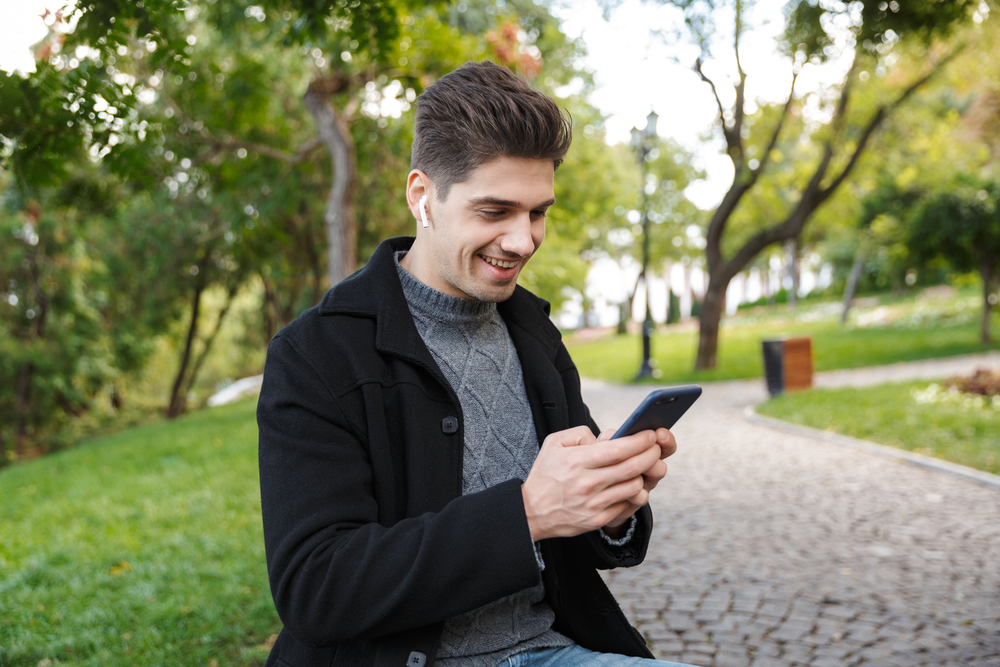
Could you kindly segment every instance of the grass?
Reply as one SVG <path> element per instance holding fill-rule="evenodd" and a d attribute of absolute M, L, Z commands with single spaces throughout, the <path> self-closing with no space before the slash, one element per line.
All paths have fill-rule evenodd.
<path fill-rule="evenodd" d="M 859 438 L 950 461 L 995 474 L 1000 474 L 1000 411 L 993 409 L 963 409 L 960 405 L 933 403 L 918 404 L 911 394 L 911 390 L 923 390 L 929 385 L 928 381 L 885 384 L 866 388 L 818 389 L 779 396 L 757 407 L 758 413 L 788 421 Z"/>
<path fill-rule="evenodd" d="M 253 400 L 204 411 L 176 421 L 153 424 L 85 442 L 75 448 L 0 470 L 0 665 L 34 667 L 41 664 L 104 665 L 253 665 L 262 664 L 268 652 L 261 644 L 280 627 L 268 590 L 261 525 Z"/>
<path fill-rule="evenodd" d="M 979 343 L 979 302 L 974 295 L 937 302 L 922 301 L 913 297 L 855 309 L 847 327 L 839 325 L 839 303 L 829 302 L 800 308 L 794 311 L 782 306 L 769 309 L 757 314 L 742 314 L 725 319 L 720 333 L 717 368 L 707 371 L 693 371 L 697 348 L 698 333 L 695 325 L 675 325 L 652 337 L 652 346 L 655 368 L 662 374 L 653 381 L 660 383 L 684 383 L 759 377 L 763 375 L 761 340 L 784 336 L 810 336 L 813 340 L 814 365 L 817 371 L 852 368 L 980 352 L 1000 348 L 1000 341 L 988 346 Z M 631 382 L 638 370 L 641 359 L 641 338 L 637 335 L 609 335 L 594 341 L 581 341 L 567 336 L 567 346 L 582 375 L 613 382 Z M 994 317 L 994 327 L 1000 326 L 1000 317 Z"/>

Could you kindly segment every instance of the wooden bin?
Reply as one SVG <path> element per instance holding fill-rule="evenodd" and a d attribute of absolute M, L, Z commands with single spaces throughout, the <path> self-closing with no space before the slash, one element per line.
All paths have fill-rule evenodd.
<path fill-rule="evenodd" d="M 764 340 L 762 344 L 764 361 L 765 378 L 770 395 L 774 396 L 784 392 L 808 389 L 812 387 L 813 365 L 811 338 L 807 337 Z"/>

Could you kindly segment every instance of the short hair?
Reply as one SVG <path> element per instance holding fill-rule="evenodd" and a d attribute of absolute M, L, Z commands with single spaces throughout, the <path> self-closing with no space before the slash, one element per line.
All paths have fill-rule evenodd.
<path fill-rule="evenodd" d="M 468 63 L 444 76 L 425 90 L 418 98 L 410 168 L 424 171 L 435 185 L 442 199 L 446 198 L 452 184 L 466 180 L 474 169 L 503 157 L 552 160 L 556 169 L 563 161 L 572 140 L 571 120 L 551 98 L 529 86 L 527 82 L 506 68 L 488 61 Z"/>

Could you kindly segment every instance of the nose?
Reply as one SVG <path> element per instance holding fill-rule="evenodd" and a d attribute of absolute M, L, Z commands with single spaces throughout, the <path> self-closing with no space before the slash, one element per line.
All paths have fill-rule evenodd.
<path fill-rule="evenodd" d="M 531 255 L 535 249 L 535 241 L 532 234 L 532 222 L 528 213 L 516 216 L 511 220 L 508 228 L 500 239 L 500 246 L 502 250 L 513 255 L 522 256 Z"/>

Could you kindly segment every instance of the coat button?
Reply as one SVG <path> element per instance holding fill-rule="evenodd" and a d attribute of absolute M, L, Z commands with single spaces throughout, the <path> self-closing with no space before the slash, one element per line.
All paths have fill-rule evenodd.
<path fill-rule="evenodd" d="M 453 416 L 447 416 L 442 421 L 442 431 L 446 434 L 455 434 L 458 430 L 458 419 Z"/>

